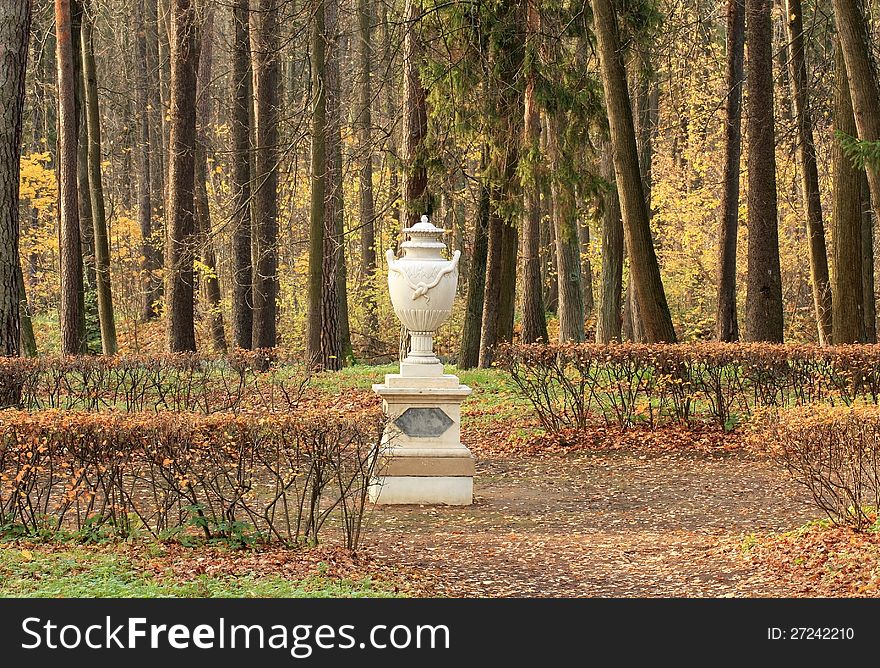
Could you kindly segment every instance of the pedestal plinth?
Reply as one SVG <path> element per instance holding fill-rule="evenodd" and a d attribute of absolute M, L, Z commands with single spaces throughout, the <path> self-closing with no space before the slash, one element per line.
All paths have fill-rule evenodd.
<path fill-rule="evenodd" d="M 460 384 L 457 376 L 444 374 L 441 364 L 409 364 L 401 363 L 401 374 L 387 374 L 384 383 L 373 385 L 373 391 L 381 396 L 389 423 L 382 440 L 378 476 L 370 488 L 370 500 L 382 504 L 431 504 L 470 505 L 473 500 L 474 459 L 470 452 L 460 441 L 461 403 L 472 391 L 470 387 Z"/>

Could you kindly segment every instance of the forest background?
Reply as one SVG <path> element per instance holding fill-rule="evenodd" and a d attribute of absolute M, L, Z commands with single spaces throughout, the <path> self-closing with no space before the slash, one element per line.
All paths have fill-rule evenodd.
<path fill-rule="evenodd" d="M 880 110 L 876 71 L 876 5 L 848 0 L 763 0 L 483 1 L 287 0 L 40 0 L 4 3 L 6 37 L 5 81 L 16 82 L 16 63 L 24 63 L 19 165 L 20 200 L 3 202 L 7 265 L 0 302 L 21 313 L 20 350 L 27 354 L 183 351 L 284 346 L 332 369 L 351 361 L 388 361 L 397 355 L 400 331 L 386 294 L 384 255 L 423 214 L 448 230 L 447 246 L 462 251 L 461 298 L 437 342 L 440 353 L 463 368 L 490 365 L 499 341 L 732 340 L 844 343 L 876 341 L 875 223 L 880 190 L 877 168 Z M 11 318 L 4 318 L 9 351 L 20 347 Z M 14 108 L 19 87 L 4 84 L 5 110 Z"/>

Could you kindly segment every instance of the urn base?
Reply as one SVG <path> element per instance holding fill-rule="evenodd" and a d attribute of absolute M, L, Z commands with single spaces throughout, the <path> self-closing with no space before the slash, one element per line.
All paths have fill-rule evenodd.
<path fill-rule="evenodd" d="M 434 476 L 430 477 L 414 476 L 389 476 L 378 478 L 370 488 L 370 497 L 373 502 L 384 505 L 434 505 L 438 504 L 460 506 L 471 505 L 473 500 L 473 478 L 457 476 Z"/>
<path fill-rule="evenodd" d="M 390 420 L 383 436 L 377 474 L 369 490 L 371 501 L 380 504 L 431 504 L 470 505 L 473 498 L 474 459 L 469 450 L 460 442 L 461 402 L 472 393 L 471 388 L 461 384 L 456 376 L 442 373 L 442 366 L 436 365 L 440 373 L 430 376 L 412 376 L 403 374 L 387 374 L 384 384 L 373 386 L 373 390 L 383 398 L 384 410 Z"/>

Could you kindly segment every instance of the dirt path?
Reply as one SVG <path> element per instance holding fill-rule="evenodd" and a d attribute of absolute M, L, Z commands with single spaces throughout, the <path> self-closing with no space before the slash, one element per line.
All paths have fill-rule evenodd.
<path fill-rule="evenodd" d="M 411 568 L 424 575 L 423 589 L 451 596 L 590 596 L 594 597 L 711 596 L 796 596 L 793 585 L 780 581 L 739 556 L 744 535 L 754 531 L 792 529 L 815 515 L 802 495 L 773 464 L 741 450 L 717 455 L 674 452 L 645 454 L 631 449 L 480 461 L 475 482 L 476 505 L 468 508 L 420 507 L 384 507 L 373 510 L 366 542 L 369 552 L 381 561 Z"/>

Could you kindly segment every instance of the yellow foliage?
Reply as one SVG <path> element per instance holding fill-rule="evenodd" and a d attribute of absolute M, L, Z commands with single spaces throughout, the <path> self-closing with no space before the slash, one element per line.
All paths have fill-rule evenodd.
<path fill-rule="evenodd" d="M 57 186 L 54 170 L 48 166 L 52 158 L 48 152 L 30 154 L 21 158 L 20 163 L 21 172 L 20 177 L 20 199 L 41 216 L 48 213 L 54 214 L 54 210 L 57 200 Z"/>

